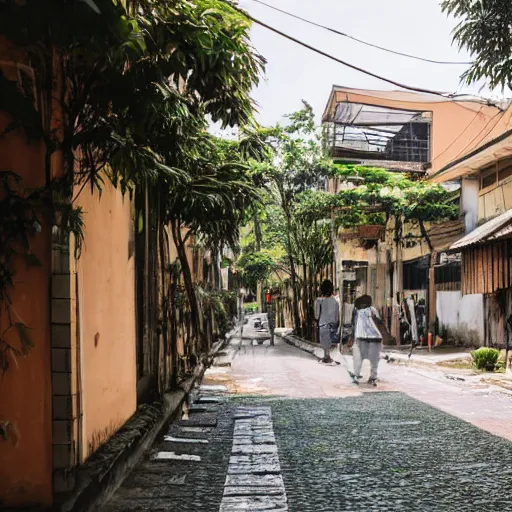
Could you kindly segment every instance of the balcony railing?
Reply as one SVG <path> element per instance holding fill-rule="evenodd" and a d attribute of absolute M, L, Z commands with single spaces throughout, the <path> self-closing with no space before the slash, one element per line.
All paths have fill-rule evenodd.
<path fill-rule="evenodd" d="M 383 161 L 404 162 L 424 164 L 430 161 L 430 148 L 431 116 L 430 112 L 420 112 L 408 111 L 349 103 L 339 103 L 336 108 L 336 112 L 333 118 L 324 122 L 325 140 L 331 157 L 355 161 Z"/>

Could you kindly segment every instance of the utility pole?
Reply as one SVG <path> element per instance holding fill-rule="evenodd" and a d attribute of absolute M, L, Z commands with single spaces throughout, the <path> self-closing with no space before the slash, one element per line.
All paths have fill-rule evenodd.
<path fill-rule="evenodd" d="M 272 301 L 272 294 L 270 290 L 267 290 L 266 296 L 267 314 L 268 324 L 270 335 L 270 345 L 274 347 L 275 318 Z"/>

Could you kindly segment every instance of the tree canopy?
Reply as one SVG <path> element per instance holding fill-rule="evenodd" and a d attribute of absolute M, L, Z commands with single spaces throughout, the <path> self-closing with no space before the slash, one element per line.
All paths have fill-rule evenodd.
<path fill-rule="evenodd" d="M 330 217 L 333 212 L 336 223 L 346 228 L 367 224 L 385 224 L 390 217 L 396 217 L 405 221 L 420 221 L 425 222 L 452 219 L 458 217 L 458 207 L 453 201 L 453 194 L 445 190 L 441 185 L 412 178 L 402 173 L 398 173 L 379 168 L 346 164 L 333 164 L 328 171 L 328 176 L 338 181 L 339 190 L 334 193 L 325 191 L 309 190 L 300 195 L 301 202 L 298 206 L 298 214 L 304 217 L 320 219 Z"/>
<path fill-rule="evenodd" d="M 484 78 L 489 79 L 490 88 L 501 87 L 511 87 L 512 83 L 512 3 L 508 0 L 443 0 L 441 4 L 443 11 L 455 17 L 459 21 L 453 33 L 454 40 L 460 48 L 466 48 L 474 60 L 469 69 L 463 74 L 463 78 L 468 84 Z"/>
<path fill-rule="evenodd" d="M 49 152 L 59 149 L 65 152 L 70 175 L 77 181 L 86 181 L 101 188 L 102 172 L 107 165 L 113 169 L 114 183 L 126 189 L 135 184 L 141 175 L 155 176 L 159 173 L 175 179 L 186 177 L 185 164 L 196 157 L 195 140 L 207 127 L 207 116 L 225 126 L 252 123 L 253 103 L 250 93 L 264 67 L 264 59 L 254 51 L 249 40 L 249 21 L 227 3 L 219 0 L 167 1 L 145 0 L 138 2 L 128 11 L 119 3 L 111 0 L 59 0 L 19 2 L 8 0 L 0 4 L 0 33 L 29 52 L 32 67 L 36 69 L 39 90 L 47 94 L 46 107 L 61 108 L 65 126 L 56 132 L 43 123 L 41 115 L 28 115 L 26 103 L 10 102 L 6 109 L 14 119 L 33 120 L 39 116 L 40 129 L 31 131 L 45 134 Z M 74 160 L 79 161 L 80 169 L 75 173 Z"/>
<path fill-rule="evenodd" d="M 160 257 L 150 260 L 163 262 L 166 231 L 169 224 L 178 247 L 181 270 L 196 325 L 201 322 L 185 250 L 183 229 L 217 251 L 225 244 L 235 246 L 238 242 L 238 229 L 243 219 L 243 211 L 257 198 L 246 162 L 248 155 L 255 156 L 262 148 L 258 137 L 250 133 L 236 144 L 222 141 L 207 133 L 210 121 L 219 122 L 221 126 L 252 125 L 254 107 L 251 92 L 264 68 L 265 61 L 252 47 L 249 36 L 250 22 L 227 2 L 219 0 L 142 0 L 124 3 L 114 0 L 5 0 L 0 3 L 0 34 L 16 48 L 32 82 L 26 90 L 0 73 L 0 108 L 12 118 L 8 130 L 23 128 L 28 140 L 45 139 L 48 164 L 52 153 L 60 152 L 64 163 L 62 176 L 48 185 L 46 197 L 53 210 L 66 211 L 58 219 L 75 219 L 74 227 L 81 227 L 80 210 L 73 205 L 88 184 L 93 191 L 100 191 L 107 180 L 124 192 L 136 195 L 135 206 L 138 229 L 157 233 L 159 248 L 152 247 L 153 254 L 160 250 Z M 13 252 L 8 248 L 0 247 L 0 277 L 5 269 L 12 269 Z M 168 289 L 162 276 L 162 319 L 167 319 Z M 8 279 L 0 278 L 0 298 L 12 281 L 11 273 Z M 146 193 L 149 198 L 147 216 L 140 215 L 145 203 L 139 198 Z M 59 220 L 61 231 L 71 231 L 72 227 Z M 168 275 L 163 264 L 162 273 Z"/>

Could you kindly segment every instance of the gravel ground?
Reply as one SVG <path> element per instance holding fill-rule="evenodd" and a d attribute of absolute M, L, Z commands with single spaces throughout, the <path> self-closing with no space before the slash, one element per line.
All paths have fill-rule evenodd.
<path fill-rule="evenodd" d="M 512 465 L 498 462 L 511 460 L 512 444 L 417 401 L 401 393 L 381 393 L 341 399 L 321 400 L 285 400 L 272 404 L 275 430 L 290 512 L 329 511 L 457 511 L 512 510 Z"/>
<path fill-rule="evenodd" d="M 192 431 L 181 422 L 174 422 L 167 435 L 207 440 L 209 444 L 185 444 L 162 441 L 150 455 L 163 451 L 200 456 L 202 461 L 147 460 L 138 466 L 109 504 L 103 510 L 111 512 L 132 511 L 219 511 L 232 448 L 235 410 L 242 405 L 255 407 L 270 406 L 282 475 L 290 512 L 381 511 L 457 511 L 512 510 L 512 466 L 500 462 L 512 459 L 512 444 L 400 393 L 369 393 L 358 397 L 332 399 L 229 398 L 216 407 L 217 426 Z M 260 462 L 264 471 L 268 456 L 262 453 Z M 200 417 L 203 413 L 194 413 L 190 419 Z M 235 508 L 229 510 L 264 510 Z"/>

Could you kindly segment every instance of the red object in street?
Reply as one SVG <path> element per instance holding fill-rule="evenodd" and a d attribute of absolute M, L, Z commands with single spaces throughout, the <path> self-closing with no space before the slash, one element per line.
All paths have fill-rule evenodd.
<path fill-rule="evenodd" d="M 432 334 L 430 331 L 428 334 L 428 351 L 431 351 L 432 343 Z"/>
<path fill-rule="evenodd" d="M 266 296 L 266 302 L 267 304 L 271 304 L 272 298 L 272 293 L 269 291 L 267 291 Z"/>

